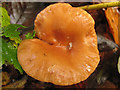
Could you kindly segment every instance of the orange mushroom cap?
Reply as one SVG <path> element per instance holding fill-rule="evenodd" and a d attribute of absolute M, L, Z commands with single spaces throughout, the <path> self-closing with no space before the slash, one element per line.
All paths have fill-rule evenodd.
<path fill-rule="evenodd" d="M 85 11 L 79 8 L 72 7 L 72 6 L 66 3 L 57 3 L 52 5 L 51 5 L 46 8 L 37 15 L 35 22 L 35 30 L 37 35 L 40 40 L 39 39 L 35 39 L 23 40 L 21 44 L 19 45 L 18 50 L 18 58 L 19 62 L 26 73 L 32 77 L 38 80 L 46 82 L 50 82 L 57 85 L 70 85 L 78 83 L 88 78 L 94 71 L 98 64 L 100 59 L 99 57 L 99 53 L 97 47 L 97 37 L 94 28 L 94 21 L 90 14 L 89 14 Z"/>

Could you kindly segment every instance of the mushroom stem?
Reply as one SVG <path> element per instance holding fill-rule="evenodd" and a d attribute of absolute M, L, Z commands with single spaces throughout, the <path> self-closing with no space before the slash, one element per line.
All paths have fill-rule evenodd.
<path fill-rule="evenodd" d="M 79 8 L 85 9 L 83 10 L 88 10 L 99 9 L 103 8 L 112 7 L 120 6 L 120 1 L 116 1 L 118 2 L 113 2 L 103 3 L 91 5 L 82 6 Z"/>

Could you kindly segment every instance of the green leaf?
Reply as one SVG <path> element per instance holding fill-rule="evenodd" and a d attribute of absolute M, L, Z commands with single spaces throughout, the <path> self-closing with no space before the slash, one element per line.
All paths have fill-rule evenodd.
<path fill-rule="evenodd" d="M 0 68 L 2 65 L 2 40 L 0 38 Z"/>
<path fill-rule="evenodd" d="M 1 27 L 2 27 L 6 26 L 10 24 L 10 18 L 6 9 L 2 7 L 0 7 L 0 21 Z"/>
<path fill-rule="evenodd" d="M 120 58 L 119 56 L 117 67 L 118 65 L 118 71 L 120 75 Z"/>
<path fill-rule="evenodd" d="M 25 36 L 27 37 L 24 39 L 33 39 L 35 36 L 36 32 L 34 30 L 33 33 L 27 33 Z"/>
<path fill-rule="evenodd" d="M 12 64 L 15 68 L 19 70 L 22 75 L 23 71 L 17 59 L 17 47 L 14 47 L 20 43 L 21 41 L 19 34 L 20 36 L 20 32 L 16 30 L 21 27 L 26 28 L 22 25 L 14 24 L 10 24 L 10 18 L 6 9 L 2 7 L 0 7 L 0 26 L 1 24 L 0 31 L 0 36 L 3 36 L 7 37 L 11 40 L 8 42 L 4 39 L 3 39 L 0 37 L 0 42 L 1 40 L 0 45 L 0 56 L 1 54 L 0 59 L 0 67 L 4 64 Z M 12 42 L 13 40 L 14 42 L 14 43 Z"/>
<path fill-rule="evenodd" d="M 3 28 L 2 36 L 4 36 L 10 38 L 10 40 L 14 40 L 16 43 L 20 43 L 21 41 L 19 34 L 20 36 L 20 32 L 16 30 L 21 27 L 25 28 L 25 26 L 17 24 L 9 24 L 8 26 L 4 27 Z"/>
<path fill-rule="evenodd" d="M 2 64 L 6 64 L 5 63 L 9 64 L 13 64 L 14 67 L 19 70 L 22 75 L 23 71 L 17 59 L 17 48 L 13 46 L 14 45 L 10 42 L 6 42 L 5 39 L 2 39 Z"/>

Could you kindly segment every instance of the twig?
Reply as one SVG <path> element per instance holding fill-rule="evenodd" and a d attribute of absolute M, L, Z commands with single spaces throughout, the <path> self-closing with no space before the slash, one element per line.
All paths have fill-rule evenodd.
<path fill-rule="evenodd" d="M 113 2 L 103 3 L 91 5 L 82 6 L 79 8 L 85 9 L 83 10 L 88 10 L 99 9 L 103 8 L 112 7 L 120 6 L 120 1 L 116 1 L 118 2 Z"/>
<path fill-rule="evenodd" d="M 27 78 L 29 77 L 25 76 L 21 79 L 22 80 L 17 81 L 6 86 L 2 87 L 2 88 L 6 89 L 4 88 L 23 88 L 25 83 L 27 82 Z"/>

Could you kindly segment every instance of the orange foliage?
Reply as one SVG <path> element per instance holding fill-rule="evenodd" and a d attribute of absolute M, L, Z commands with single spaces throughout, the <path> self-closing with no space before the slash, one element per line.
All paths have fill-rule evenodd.
<path fill-rule="evenodd" d="M 108 21 L 110 28 L 111 31 L 110 31 L 112 34 L 116 43 L 119 45 L 120 45 L 120 13 L 118 9 L 116 8 L 112 8 L 114 7 L 110 8 L 107 8 L 106 12 L 105 10 L 106 17 Z"/>

